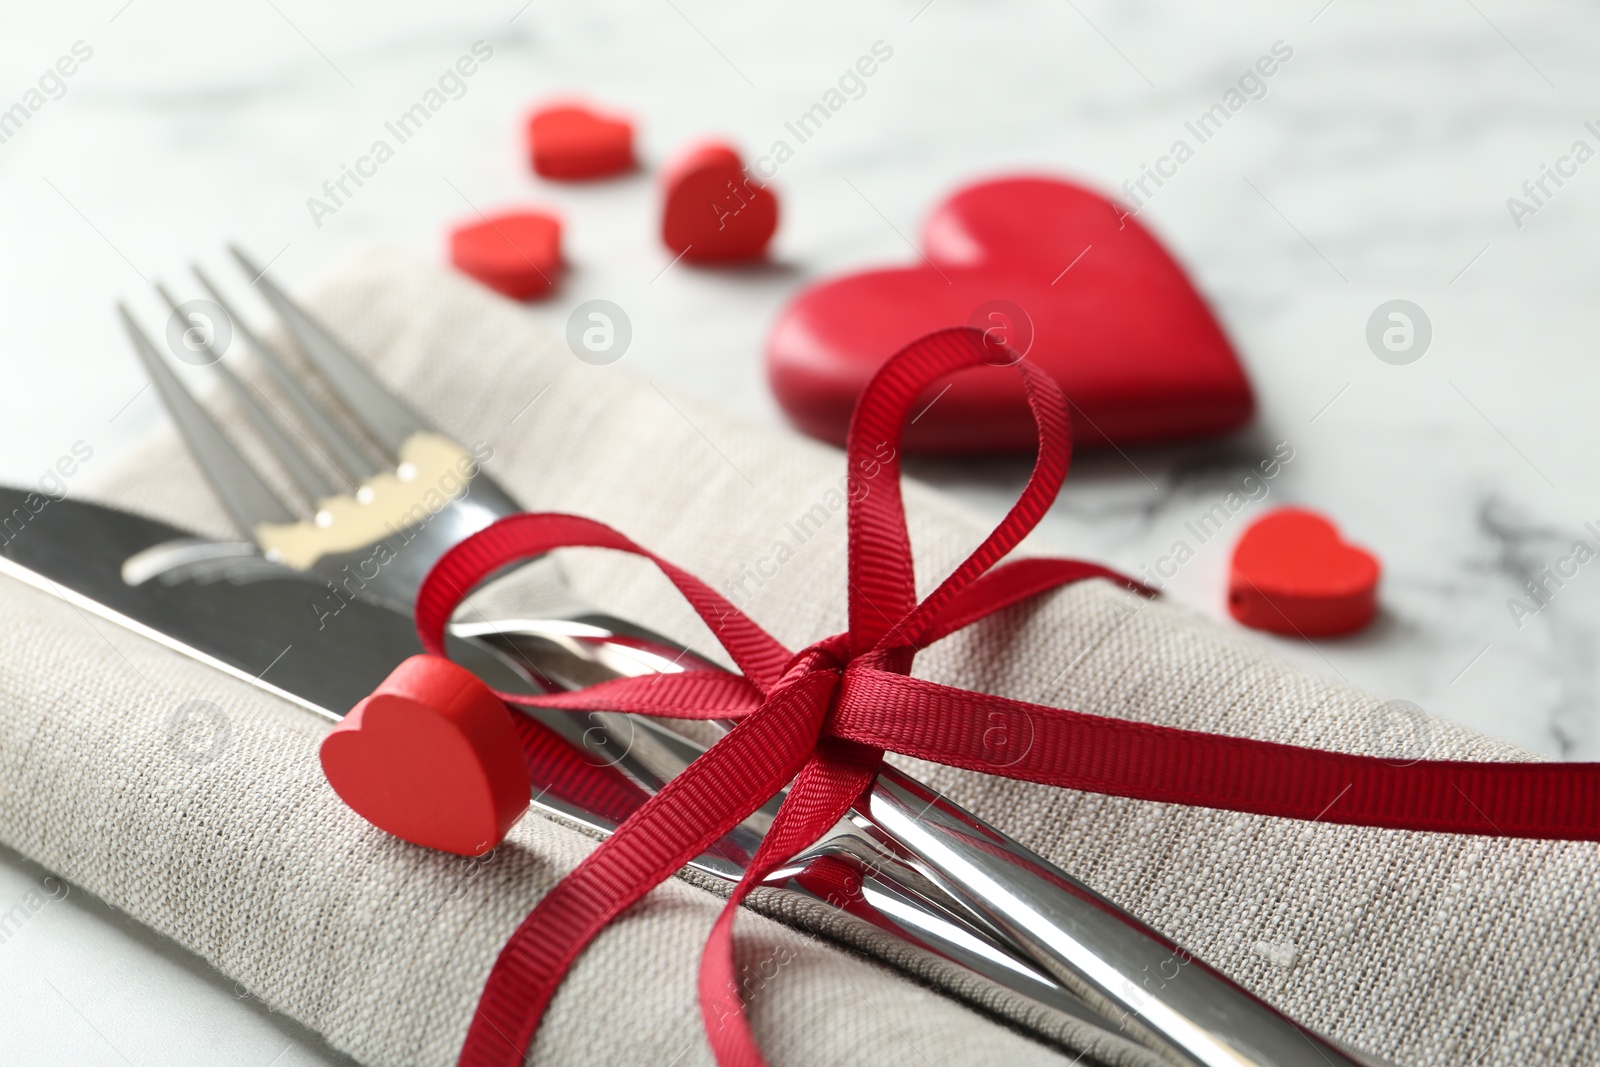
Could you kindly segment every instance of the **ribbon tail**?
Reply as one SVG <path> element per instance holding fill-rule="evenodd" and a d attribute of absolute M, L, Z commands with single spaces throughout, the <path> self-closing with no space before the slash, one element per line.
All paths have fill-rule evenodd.
<path fill-rule="evenodd" d="M 459 1067 L 519 1067 L 550 1000 L 572 963 L 602 928 L 777 793 L 805 765 L 815 748 L 832 679 L 820 674 L 796 683 L 730 732 L 655 795 L 538 903 L 502 948 L 483 991 L 458 1062 Z"/>
<path fill-rule="evenodd" d="M 1600 841 L 1600 763 L 1396 761 L 1114 719 L 961 690 L 868 667 L 858 667 L 844 674 L 832 734 L 920 759 L 1011 778 L 1096 793 L 1280 817 L 1381 828 L 1541 839 Z"/>
<path fill-rule="evenodd" d="M 777 867 L 828 832 L 871 785 L 881 764 L 882 751 L 847 742 L 824 738 L 814 756 L 797 777 L 749 868 L 719 915 L 704 948 L 699 974 L 699 995 L 704 1028 L 719 1067 L 767 1067 L 744 1012 L 745 1001 L 741 991 L 750 985 L 739 981 L 734 958 L 733 928 L 740 903 Z M 763 980 L 762 967 L 775 961 L 764 961 L 755 974 Z"/>

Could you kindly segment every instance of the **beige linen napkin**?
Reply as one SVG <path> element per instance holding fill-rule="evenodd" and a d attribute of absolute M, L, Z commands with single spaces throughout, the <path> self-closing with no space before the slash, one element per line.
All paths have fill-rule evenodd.
<path fill-rule="evenodd" d="M 450 1063 L 493 955 L 524 910 L 593 843 L 551 822 L 529 817 L 488 863 L 429 854 L 384 837 L 342 808 L 320 778 L 313 751 L 323 726 L 303 714 L 9 582 L 0 582 L 9 657 L 0 674 L 0 839 L 187 945 L 267 1000 L 371 1064 Z M 1090 796 L 920 765 L 910 769 L 1120 902 L 1309 1026 L 1400 1063 L 1566 1063 L 1596 1059 L 1600 929 L 1593 897 L 1596 847 L 1364 830 Z M 396 389 L 458 439 L 493 446 L 489 469 L 530 507 L 591 514 L 737 596 L 752 615 L 793 648 L 843 628 L 844 518 L 827 504 L 844 471 L 839 453 L 786 434 L 759 429 L 608 368 L 582 364 L 519 311 L 458 278 L 390 254 L 351 261 L 309 300 Z M 1113 716 L 1355 752 L 1370 751 L 1375 698 L 1287 665 L 1248 635 L 1093 581 L 1016 608 L 924 653 L 916 673 L 951 684 Z M 777 1063 L 1064 1063 L 1071 1059 L 875 965 L 753 914 L 741 918 L 742 960 L 795 956 L 754 998 L 756 1030 Z M 712 895 L 674 881 L 600 937 L 558 995 L 535 1049 L 538 1062 L 705 1062 L 691 990 L 697 947 L 717 907 Z M 627 557 L 576 550 L 560 557 L 575 587 L 597 605 L 710 651 L 710 636 L 657 574 Z M 160 441 L 104 491 L 123 505 L 220 534 L 229 526 L 175 441 Z M 913 485 L 907 494 L 923 591 L 978 542 L 986 526 L 933 492 Z M 200 698 L 224 708 L 229 739 L 219 757 L 203 762 L 171 736 L 174 709 Z M 1431 758 L 1527 758 L 1509 746 L 1430 719 Z M 793 557 L 749 577 L 781 540 Z M 1134 1054 L 1102 1045 L 1098 1057 L 1133 1062 Z M 789 527 L 811 514 L 803 542 Z"/>

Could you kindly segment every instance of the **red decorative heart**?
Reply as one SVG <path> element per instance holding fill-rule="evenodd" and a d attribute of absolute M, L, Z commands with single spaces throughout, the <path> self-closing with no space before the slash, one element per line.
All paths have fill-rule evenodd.
<path fill-rule="evenodd" d="M 911 267 L 870 271 L 822 282 L 801 293 L 780 315 L 767 341 L 769 376 L 780 404 L 801 430 L 841 444 L 860 390 L 888 356 L 910 341 L 937 328 L 972 323 L 1054 375 L 1073 403 L 1075 442 L 1120 445 L 1222 433 L 1248 422 L 1254 407 L 1249 384 L 1225 334 L 1181 268 L 1134 218 L 1105 197 L 1073 184 L 1049 178 L 1014 177 L 967 186 L 938 207 L 926 223 L 922 240 L 926 262 Z M 907 429 L 906 448 L 926 452 L 1032 451 L 1037 439 L 1013 373 L 979 369 L 934 385 L 912 410 L 923 412 Z"/>
<path fill-rule="evenodd" d="M 565 180 L 582 180 L 608 176 L 634 168 L 633 127 L 627 120 L 594 112 L 582 104 L 562 103 L 542 107 L 529 117 L 527 128 L 530 161 L 534 170 L 544 177 Z"/>
<path fill-rule="evenodd" d="M 407 659 L 324 738 L 319 754 L 326 779 L 347 805 L 378 828 L 415 844 L 463 855 L 480 855 L 497 845 L 530 804 L 529 777 L 508 708 L 474 674 L 442 658 L 420 655 Z"/>
<path fill-rule="evenodd" d="M 1367 626 L 1377 611 L 1376 591 L 1380 575 L 1379 561 L 1367 551 L 1343 541 L 1335 525 L 1315 511 L 1283 507 L 1263 517 L 1248 528 L 1235 547 L 1231 567 L 1228 610 L 1243 625 L 1270 632 L 1308 637 L 1347 634 Z"/>
<path fill-rule="evenodd" d="M 761 257 L 777 226 L 778 202 L 771 190 L 749 178 L 736 151 L 727 145 L 712 143 L 688 151 L 663 171 L 662 182 L 664 201 L 661 238 L 670 250 L 688 260 L 700 262 L 731 262 Z"/>
<path fill-rule="evenodd" d="M 459 226 L 450 235 L 450 253 L 452 262 L 459 270 L 494 290 L 514 299 L 527 300 L 545 294 L 553 287 L 562 267 L 560 221 L 551 215 L 535 212 L 510 212 Z"/>

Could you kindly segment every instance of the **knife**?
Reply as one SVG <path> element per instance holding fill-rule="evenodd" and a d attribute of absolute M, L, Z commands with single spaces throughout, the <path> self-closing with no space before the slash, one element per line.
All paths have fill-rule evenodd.
<path fill-rule="evenodd" d="M 828 932 L 952 989 L 970 989 L 973 976 L 1002 998 L 1018 992 L 1048 1009 L 1074 1044 L 1127 1055 L 1150 1049 L 1166 1063 L 1226 1067 L 1379 1064 L 1302 1028 L 1071 877 L 1019 847 L 1005 848 L 989 828 L 890 767 L 881 776 L 866 818 L 786 866 L 772 891 L 826 904 L 837 919 Z M 31 514 L 24 491 L 0 489 L 0 569 L 333 720 L 366 695 L 404 658 L 420 650 L 409 615 L 375 602 L 351 600 L 340 610 L 338 641 L 325 635 L 327 584 L 267 563 L 249 545 L 209 543 L 162 523 L 72 499 L 52 500 Z M 628 811 L 597 812 L 583 803 L 593 789 L 572 790 L 572 752 L 588 753 L 584 766 L 618 775 L 640 803 L 699 751 L 666 728 L 629 716 L 629 741 L 618 744 L 613 715 L 597 730 L 564 713 L 531 710 L 535 719 L 568 742 L 568 758 L 533 770 L 540 809 L 598 835 L 609 834 Z M 631 637 L 585 623 L 558 620 L 457 626 L 450 655 L 497 687 L 527 691 L 531 682 L 514 664 L 534 662 L 547 678 L 560 675 L 552 650 L 572 669 L 599 668 L 604 677 L 666 669 L 671 647 L 626 663 Z M 770 806 L 690 865 L 715 879 L 737 879 L 770 817 Z M 838 894 L 840 864 L 856 875 L 846 899 Z M 149 574 L 136 573 L 149 555 L 164 561 Z M 994 881 L 996 858 L 1007 866 L 1005 884 Z M 14 535 L 5 515 L 24 520 Z M 193 565 L 171 566 L 189 554 Z"/>
<path fill-rule="evenodd" d="M 166 523 L 75 498 L 52 499 L 0 485 L 0 572 L 335 722 L 365 697 L 404 659 L 422 651 L 411 616 L 383 603 L 354 598 L 329 620 L 327 583 L 262 559 L 253 546 L 205 541 Z M 1138 1055 L 1142 1051 L 1029 958 L 1021 957 L 983 920 L 976 921 L 922 872 L 854 834 L 798 857 L 763 888 L 765 910 L 819 917 L 829 936 L 891 961 L 920 977 L 1020 1019 L 1038 1017 L 1041 1006 L 1054 1024 L 1043 1027 L 1077 1046 Z M 701 752 L 698 746 L 645 720 L 632 720 L 636 735 L 626 742 L 567 712 L 536 716 L 555 742 L 528 754 L 536 809 L 594 836 L 607 836 L 661 784 L 660 765 L 685 765 Z M 522 650 L 509 655 L 470 635 L 447 638 L 452 657 L 498 689 L 537 691 L 518 664 L 530 650 L 554 674 L 561 670 L 559 625 L 529 623 L 520 636 Z M 723 892 L 741 877 L 774 810 L 777 800 L 689 864 L 693 881 Z M 155 554 L 165 560 L 161 575 L 141 573 L 140 561 Z M 174 569 L 172 557 L 186 552 L 193 564 Z M 583 635 L 583 624 L 569 624 L 569 633 Z"/>

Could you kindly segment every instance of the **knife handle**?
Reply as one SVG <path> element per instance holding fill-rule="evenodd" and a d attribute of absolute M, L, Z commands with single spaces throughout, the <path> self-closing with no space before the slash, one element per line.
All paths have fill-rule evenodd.
<path fill-rule="evenodd" d="M 927 875 L 849 825 L 796 856 L 765 881 L 754 902 L 761 910 L 890 962 L 913 975 L 1068 1038 L 1074 1047 L 1119 1048 L 1127 1043 L 1111 1033 L 1109 1021 L 1064 989 L 1028 956 L 1016 953 L 1007 937 L 973 916 Z M 529 715 L 549 728 L 573 756 L 545 778 L 537 772 L 551 766 L 548 759 L 532 760 L 536 808 L 605 838 L 650 795 L 704 750 L 643 718 L 613 730 L 610 724 L 547 709 L 528 709 Z M 763 809 L 690 862 L 689 867 L 708 880 L 706 887 L 723 892 L 740 880 L 770 823 L 770 812 Z M 535 638 L 500 634 L 492 642 L 505 651 L 550 666 L 548 647 L 535 647 Z M 616 804 L 595 803 L 600 793 L 625 798 Z M 1041 1006 L 1060 1018 L 1048 1019 L 1037 1010 Z"/>
<path fill-rule="evenodd" d="M 1383 1062 L 1351 1052 L 1301 1026 L 1059 868 L 892 766 L 886 766 L 867 800 L 868 825 L 920 859 L 932 877 L 976 913 L 989 920 L 1068 989 L 1136 1039 L 1181 1064 L 1226 1067 L 1376 1067 Z"/>
<path fill-rule="evenodd" d="M 1179 1067 L 1375 1067 L 1383 1062 L 1357 1055 L 1304 1028 L 1022 844 L 887 764 L 865 802 L 848 816 L 864 836 L 891 849 L 1009 941 L 1013 949 L 1035 963 L 1128 1036 Z M 585 614 L 573 620 L 532 622 L 522 620 L 476 625 L 473 630 L 549 636 L 553 627 L 576 627 L 561 638 L 582 650 L 588 676 L 571 678 L 573 684 L 591 684 L 606 677 L 684 670 L 692 651 L 626 621 L 599 614 Z M 714 666 L 696 656 L 692 666 Z"/>

